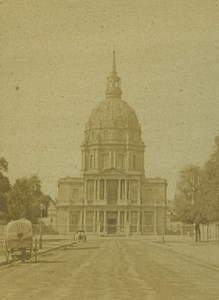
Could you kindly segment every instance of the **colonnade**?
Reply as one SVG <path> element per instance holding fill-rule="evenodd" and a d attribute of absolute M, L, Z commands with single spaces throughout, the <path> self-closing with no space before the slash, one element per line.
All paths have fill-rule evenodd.
<path fill-rule="evenodd" d="M 117 202 L 124 202 L 127 204 L 132 202 L 132 199 L 130 199 L 130 190 L 131 182 L 133 181 L 137 181 L 138 186 L 137 191 L 137 204 L 141 205 L 140 204 L 141 192 L 141 187 L 140 180 L 120 179 L 88 179 L 88 180 L 84 180 L 84 203 L 87 204 L 89 196 L 88 195 L 87 181 L 92 180 L 93 182 L 93 204 L 95 204 L 100 201 L 106 201 L 107 199 L 107 180 L 117 180 L 118 182 L 118 189 Z M 121 191 L 122 187 L 122 182 L 124 182 L 124 190 Z M 102 188 L 103 194 L 102 196 L 101 194 L 101 188 Z M 102 183 L 102 187 L 101 186 Z"/>
<path fill-rule="evenodd" d="M 132 233 L 140 234 L 141 230 L 142 220 L 141 211 L 124 210 L 120 209 L 122 210 L 113 211 L 101 210 L 90 211 L 84 210 L 85 211 L 80 211 L 79 224 L 79 228 L 87 230 L 87 228 L 93 228 L 88 232 L 93 233 L 97 233 L 98 229 L 98 225 L 99 226 L 100 234 L 107 234 L 109 225 L 107 220 L 108 216 L 107 213 L 114 214 L 115 214 L 116 222 L 115 227 L 116 225 L 116 234 L 120 235 L 118 234 L 126 233 L 128 226 Z M 156 234 L 157 233 L 156 226 L 156 221 L 157 216 L 156 215 L 156 211 L 155 211 L 153 212 L 152 212 L 154 216 L 153 223 L 151 226 L 153 226 L 152 231 L 152 233 Z M 131 216 L 132 211 L 133 212 L 137 213 L 137 218 L 136 223 L 132 223 Z M 87 213 L 92 213 L 92 225 L 91 223 L 87 224 Z"/>

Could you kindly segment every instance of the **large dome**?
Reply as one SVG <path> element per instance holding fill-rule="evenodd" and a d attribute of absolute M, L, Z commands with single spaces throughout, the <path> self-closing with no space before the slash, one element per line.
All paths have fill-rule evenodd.
<path fill-rule="evenodd" d="M 140 127 L 135 113 L 133 109 L 124 101 L 120 99 L 116 98 L 107 98 L 107 99 L 98 104 L 94 110 L 92 111 L 86 127 L 85 136 L 85 144 L 103 144 L 107 143 L 126 144 L 142 144 L 141 133 Z"/>
<path fill-rule="evenodd" d="M 109 98 L 98 104 L 94 110 L 91 113 L 89 120 L 87 124 L 87 130 L 98 129 L 111 129 L 115 128 L 120 129 L 124 129 L 139 130 L 139 124 L 135 113 L 133 109 L 124 101 L 120 99 Z"/>
<path fill-rule="evenodd" d="M 92 111 L 86 127 L 85 140 L 85 144 L 117 143 L 130 144 L 143 144 L 141 138 L 141 132 L 139 124 L 135 112 L 126 102 L 121 99 L 122 92 L 120 86 L 120 79 L 117 75 L 115 65 L 115 54 L 114 52 L 113 68 L 111 74 L 107 79 L 106 99 L 98 104 Z"/>

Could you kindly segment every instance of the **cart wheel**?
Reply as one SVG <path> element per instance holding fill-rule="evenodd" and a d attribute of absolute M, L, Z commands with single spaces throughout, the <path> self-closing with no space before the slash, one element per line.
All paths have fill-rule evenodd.
<path fill-rule="evenodd" d="M 35 251 L 35 263 L 37 263 L 37 251 Z"/>
<path fill-rule="evenodd" d="M 6 250 L 5 252 L 7 265 L 8 263 L 9 265 L 9 254 Z"/>

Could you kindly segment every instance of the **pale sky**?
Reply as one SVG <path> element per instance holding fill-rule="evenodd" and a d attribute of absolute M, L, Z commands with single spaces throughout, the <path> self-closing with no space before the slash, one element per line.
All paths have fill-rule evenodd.
<path fill-rule="evenodd" d="M 57 182 L 59 178 L 67 176 L 79 176 L 81 165 L 81 143 L 84 137 L 85 124 L 93 108 L 105 98 L 106 78 L 111 70 L 113 46 L 116 50 L 117 70 L 122 80 L 123 99 L 135 110 L 142 128 L 142 137 L 146 146 L 145 153 L 145 170 L 147 178 L 158 176 L 168 179 L 168 197 L 173 198 L 176 180 L 182 167 L 191 163 L 203 164 L 211 153 L 214 145 L 214 137 L 219 133 L 219 2 L 215 0 L 140 0 L 136 1 L 130 0 L 61 0 L 28 0 L 0 0 L 0 7 L 0 114 L 0 153 L 9 163 L 9 177 L 13 183 L 16 178 L 37 174 L 42 181 L 43 191 L 57 198 Z"/>

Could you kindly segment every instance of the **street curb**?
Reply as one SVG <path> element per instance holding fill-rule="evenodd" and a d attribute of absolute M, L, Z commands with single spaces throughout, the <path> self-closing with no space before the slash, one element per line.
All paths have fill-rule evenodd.
<path fill-rule="evenodd" d="M 38 251 L 38 255 L 43 255 L 45 253 L 51 252 L 65 247 L 68 246 L 76 244 L 75 240 L 74 242 L 69 243 L 58 246 L 48 249 L 44 250 L 40 250 Z M 6 265 L 8 265 L 7 261 L 1 261 L 0 263 L 0 267 Z M 14 260 L 14 262 L 18 262 L 20 260 Z M 13 261 L 11 260 L 10 259 L 9 264 Z"/>
<path fill-rule="evenodd" d="M 60 249 L 64 247 L 76 244 L 75 240 L 74 242 L 69 243 L 54 247 L 55 248 L 45 249 L 47 250 L 38 251 L 38 255 L 39 255 L 50 252 L 56 250 Z"/>
<path fill-rule="evenodd" d="M 151 241 L 147 241 L 150 243 L 160 248 L 164 249 L 168 251 L 171 251 L 179 256 L 183 257 L 185 260 L 190 261 L 191 261 L 196 264 L 204 267 L 218 272 L 219 268 L 219 266 L 211 263 L 207 263 L 206 261 L 202 261 L 198 258 L 188 254 L 182 253 L 178 251 L 175 249 L 170 248 L 169 246 L 164 243 L 165 244 L 160 243 L 159 245 L 158 243 Z"/>

